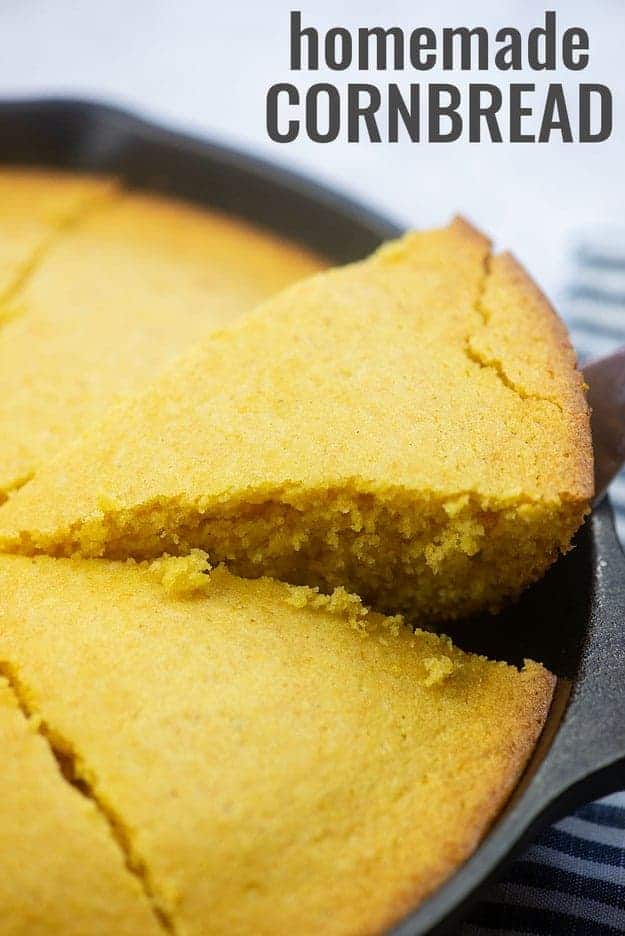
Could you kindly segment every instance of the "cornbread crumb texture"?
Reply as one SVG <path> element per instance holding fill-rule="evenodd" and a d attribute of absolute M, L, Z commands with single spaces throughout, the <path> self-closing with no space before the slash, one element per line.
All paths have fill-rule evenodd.
<path fill-rule="evenodd" d="M 0 659 L 7 661 L 31 712 L 41 717 L 72 760 L 78 776 L 123 830 L 131 861 L 139 868 L 165 919 L 185 934 L 367 933 L 382 930 L 435 888 L 473 849 L 515 783 L 545 719 L 553 679 L 540 665 L 528 662 L 523 670 L 462 653 L 443 637 L 389 625 L 371 611 L 364 634 L 331 605 L 293 599 L 304 592 L 268 579 L 240 580 L 221 568 L 212 571 L 206 596 L 174 596 L 146 564 L 8 556 L 0 558 Z"/>
<path fill-rule="evenodd" d="M 252 316 L 216 334 L 182 357 L 143 393 L 116 406 L 68 454 L 50 462 L 0 510 L 0 536 L 4 550 L 71 555 L 148 558 L 202 547 L 241 576 L 267 575 L 329 591 L 341 586 L 382 610 L 407 612 L 418 620 L 443 619 L 496 607 L 541 575 L 561 550 L 566 550 L 587 509 L 593 485 L 588 412 L 572 350 L 557 317 L 521 268 L 507 255 L 491 258 L 488 241 L 461 220 L 444 229 L 409 235 L 381 249 L 367 261 L 304 280 L 264 304 Z"/>
<path fill-rule="evenodd" d="M 62 450 L 110 404 L 112 398 L 143 386 L 168 361 L 199 338 L 232 321 L 278 289 L 321 268 L 321 261 L 298 247 L 246 223 L 161 198 L 122 191 L 109 184 L 108 197 L 94 198 L 104 184 L 47 175 L 31 182 L 27 175 L 6 204 L 0 204 L 0 275 L 3 252 L 25 254 L 28 274 L 4 303 L 0 297 L 0 495 L 23 484 L 48 457 Z M 62 212 L 74 212 L 78 194 L 89 203 L 80 216 L 62 230 L 40 257 L 34 244 L 39 227 L 48 228 Z M 0 193 L 11 190 L 15 176 L 0 172 Z M 13 216 L 18 212 L 25 222 L 15 230 Z M 31 238 L 22 232 L 32 223 L 36 229 Z"/>
<path fill-rule="evenodd" d="M 177 557 L 164 556 L 148 563 L 148 567 L 155 581 L 159 582 L 170 596 L 177 597 L 190 597 L 196 595 L 206 594 L 210 586 L 210 573 L 212 569 L 208 556 L 204 551 L 197 549 L 192 549 L 188 555 Z M 128 560 L 130 564 L 134 560 Z"/>
<path fill-rule="evenodd" d="M 46 741 L 38 732 L 36 721 L 25 717 L 5 679 L 0 677 L 0 742 L 2 746 L 2 768 L 0 772 L 0 851 L 2 870 L 0 877 L 0 933 L 17 936 L 108 936 L 112 933 L 134 936 L 161 932 L 140 885 L 124 866 L 123 856 L 97 809 L 64 779 Z"/>

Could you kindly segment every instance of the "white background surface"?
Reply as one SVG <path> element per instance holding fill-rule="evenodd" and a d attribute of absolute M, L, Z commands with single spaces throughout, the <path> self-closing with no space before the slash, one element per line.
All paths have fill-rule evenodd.
<path fill-rule="evenodd" d="M 265 93 L 271 83 L 293 79 L 304 84 L 326 79 L 324 72 L 289 74 L 289 9 L 300 5 L 304 22 L 324 29 L 336 25 L 400 25 L 409 30 L 418 25 L 486 25 L 493 31 L 508 24 L 522 28 L 541 23 L 546 7 L 532 0 L 475 0 L 470 4 L 447 0 L 416 3 L 406 0 L 298 3 L 270 0 L 263 2 L 207 2 L 203 0 L 0 0 L 0 96 L 69 94 L 104 99 L 136 109 L 166 123 L 234 143 L 304 171 L 360 197 L 403 222 L 419 226 L 442 223 L 458 210 L 486 229 L 500 246 L 512 247 L 555 299 L 564 281 L 569 247 L 577 235 L 603 225 L 623 227 L 625 143 L 625 1 L 619 0 L 552 2 L 562 28 L 579 24 L 590 32 L 591 65 L 583 72 L 473 74 L 473 81 L 563 81 L 572 89 L 580 80 L 611 85 L 615 106 L 613 138 L 605 144 L 359 144 L 337 143 L 321 145 L 303 141 L 285 145 L 268 142 L 265 131 Z M 463 82 L 465 75 L 434 72 L 373 73 L 373 80 Z M 356 70 L 326 76 L 334 82 L 368 80 L 366 75 Z"/>

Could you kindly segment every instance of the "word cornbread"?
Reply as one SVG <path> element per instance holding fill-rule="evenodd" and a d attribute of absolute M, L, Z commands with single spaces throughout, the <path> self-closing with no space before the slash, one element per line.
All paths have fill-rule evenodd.
<path fill-rule="evenodd" d="M 0 541 L 4 550 L 29 554 L 144 559 L 201 548 L 241 577 L 267 576 L 328 591 L 342 586 L 379 610 L 404 613 L 417 621 L 438 621 L 496 609 L 542 575 L 560 553 L 566 551 L 589 506 L 592 489 L 592 457 L 588 413 L 582 381 L 564 328 L 532 281 L 508 254 L 492 256 L 488 239 L 459 219 L 446 228 L 409 235 L 384 247 L 367 260 L 306 279 L 264 303 L 251 315 L 215 334 L 178 359 L 145 390 L 115 405 L 71 448 L 50 461 L 0 509 Z"/>
<path fill-rule="evenodd" d="M 346 595 L 327 596 L 267 579 L 241 580 L 222 568 L 211 571 L 205 589 L 197 581 L 199 555 L 147 564 L 9 556 L 0 558 L 0 662 L 25 712 L 44 726 L 50 746 L 82 789 L 86 825 L 92 800 L 109 823 L 110 837 L 84 829 L 84 856 L 75 841 L 42 826 L 57 867 L 65 854 L 79 862 L 83 893 L 74 896 L 75 877 L 56 875 L 47 896 L 50 926 L 41 933 L 150 933 L 154 930 L 135 891 L 140 883 L 163 930 L 188 936 L 376 933 L 393 923 L 440 884 L 473 850 L 517 781 L 544 722 L 555 680 L 542 666 L 527 661 L 522 670 L 456 650 L 449 640 L 355 608 Z M 27 919 L 42 919 L 36 898 L 50 868 L 36 851 L 32 868 L 23 869 L 31 840 L 15 839 L 8 851 L 21 861 L 19 874 L 7 873 L 7 851 L 2 850 L 0 933 L 32 933 Z M 22 818 L 40 807 L 32 789 L 48 789 L 47 798 L 64 794 L 76 813 L 82 797 L 49 768 L 39 776 L 26 758 L 10 763 L 15 776 L 8 808 Z M 90 902 L 84 890 L 92 886 L 105 915 L 99 929 L 86 914 L 65 929 L 63 909 L 68 900 Z M 0 843 L 7 839 L 5 789 L 10 783 L 5 770 L 0 780 Z M 184 598 L 180 586 L 186 563 L 190 582 Z M 14 928 L 6 930 L 6 905 L 11 906 Z M 125 858 L 125 880 L 114 881 Z M 113 856 L 102 870 L 106 846 Z"/>

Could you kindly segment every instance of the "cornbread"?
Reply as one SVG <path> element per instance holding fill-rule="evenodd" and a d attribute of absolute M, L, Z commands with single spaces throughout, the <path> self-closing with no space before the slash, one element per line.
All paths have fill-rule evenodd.
<path fill-rule="evenodd" d="M 354 934 L 379 932 L 424 898 L 469 855 L 514 786 L 544 721 L 554 681 L 548 672 L 531 661 L 521 670 L 460 652 L 445 638 L 409 629 L 365 610 L 345 595 L 331 598 L 266 579 L 240 580 L 221 568 L 212 571 L 205 589 L 196 582 L 202 558 L 196 554 L 149 565 L 96 560 L 0 557 L 0 659 L 26 711 L 41 721 L 49 738 L 108 821 L 116 826 L 129 858 L 169 928 L 179 934 Z M 189 590 L 171 589 L 165 562 L 170 561 L 178 586 L 187 566 L 190 577 Z M 7 899 L 20 905 L 19 877 L 9 888 Z M 82 875 L 93 873 L 89 854 L 81 864 Z M 54 846 L 62 854 L 67 842 L 60 836 Z M 67 897 L 60 886 L 56 894 L 60 905 Z"/>
<path fill-rule="evenodd" d="M 509 255 L 491 256 L 488 240 L 458 219 L 445 229 L 411 234 L 382 248 L 366 261 L 311 277 L 262 304 L 252 315 L 208 338 L 176 361 L 144 391 L 115 405 L 67 452 L 52 460 L 0 510 L 0 538 L 4 551 L 142 559 L 201 548 L 245 578 L 265 575 L 330 591 L 341 585 L 381 611 L 402 611 L 418 621 L 442 620 L 498 607 L 535 579 L 568 547 L 587 510 L 592 491 L 592 459 L 588 412 L 582 382 L 564 327 L 529 277 Z"/>
<path fill-rule="evenodd" d="M 39 262 L 61 233 L 92 207 L 108 197 L 114 189 L 114 184 L 106 179 L 25 169 L 4 170 L 0 171 L 0 326 L 13 310 L 11 303 L 16 302 L 16 293 L 34 266 Z"/>
<path fill-rule="evenodd" d="M 5 679 L 0 678 L 0 743 L 2 747 L 2 768 L 0 772 L 0 933 L 15 936 L 109 936 L 113 933 L 125 936 L 158 934 L 161 930 L 137 880 L 124 866 L 123 855 L 104 820 L 94 805 L 63 778 L 46 741 L 38 732 L 36 720 L 24 717 Z"/>
<path fill-rule="evenodd" d="M 159 197 L 124 192 L 109 185 L 108 196 L 93 200 L 102 185 L 45 177 L 29 190 L 27 183 L 18 185 L 8 207 L 0 206 L 0 262 L 8 247 L 28 257 L 22 264 L 28 269 L 4 303 L 0 300 L 0 382 L 0 500 L 31 477 L 50 456 L 63 451 L 78 433 L 91 424 L 114 397 L 138 388 L 154 377 L 165 363 L 216 327 L 226 325 L 280 288 L 320 268 L 322 262 L 300 248 L 248 224 Z M 32 205 L 49 192 L 38 213 L 56 217 L 64 206 L 68 212 L 86 185 L 92 208 L 59 233 L 42 256 L 36 246 L 40 223 Z M 1 221 L 15 203 L 35 230 L 31 233 L 25 222 L 14 231 L 12 217 L 4 235 Z M 14 175 L 0 173 L 0 194 L 13 185 Z"/>

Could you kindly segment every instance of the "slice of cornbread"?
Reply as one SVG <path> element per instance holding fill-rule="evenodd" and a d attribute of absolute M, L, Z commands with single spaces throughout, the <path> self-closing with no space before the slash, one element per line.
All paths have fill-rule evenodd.
<path fill-rule="evenodd" d="M 0 742 L 2 749 L 2 766 L 0 776 L 0 934 L 11 936 L 93 936 L 156 934 L 162 931 L 138 881 L 124 866 L 123 856 L 104 820 L 95 807 L 63 778 L 47 743 L 37 730 L 36 720 L 24 717 L 6 681 L 0 677 Z"/>
<path fill-rule="evenodd" d="M 253 315 L 182 357 L 144 393 L 114 408 L 68 453 L 50 463 L 0 510 L 0 541 L 5 551 L 115 557 L 148 557 L 202 547 L 246 578 L 262 574 L 329 590 L 341 584 L 381 610 L 401 610 L 419 619 L 443 619 L 495 607 L 541 575 L 571 540 L 588 507 L 592 489 L 592 460 L 588 412 L 568 335 L 547 302 L 520 267 L 507 255 L 490 258 L 487 240 L 461 220 L 444 229 L 410 234 L 361 263 L 313 277 L 270 300 Z"/>
<path fill-rule="evenodd" d="M 42 462 L 65 447 L 96 418 L 113 397 L 141 386 L 180 351 L 215 328 L 229 323 L 276 290 L 320 268 L 322 262 L 302 249 L 245 223 L 153 196 L 119 193 L 118 197 L 67 230 L 51 247 L 11 301 L 20 311 L 0 329 L 0 497 L 29 478 Z M 49 181 L 51 200 L 57 190 L 53 181 Z"/>
<path fill-rule="evenodd" d="M 458 651 L 448 640 L 364 611 L 357 600 L 341 591 L 329 597 L 267 579 L 241 580 L 222 569 L 201 577 L 202 558 L 196 554 L 145 565 L 94 560 L 0 557 L 0 656 L 28 711 L 40 718 L 81 781 L 120 830 L 133 866 L 141 869 L 148 890 L 173 931 L 189 934 L 377 933 L 423 899 L 470 854 L 508 796 L 541 729 L 549 704 L 554 679 L 539 665 L 528 661 L 523 670 Z"/>
<path fill-rule="evenodd" d="M 85 176 L 46 171 L 4 168 L 0 172 L 0 325 L 10 315 L 18 311 L 13 305 L 16 291 L 62 230 L 79 219 L 85 211 L 112 193 L 114 186 L 112 182 L 92 176 Z"/>

